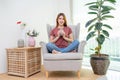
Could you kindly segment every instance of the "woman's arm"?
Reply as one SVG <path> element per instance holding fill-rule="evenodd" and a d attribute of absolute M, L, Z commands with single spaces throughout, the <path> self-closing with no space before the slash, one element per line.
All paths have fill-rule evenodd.
<path fill-rule="evenodd" d="M 67 41 L 72 42 L 73 40 L 73 34 L 71 33 L 68 38 L 67 36 L 66 38 L 65 34 L 64 33 L 63 38 Z"/>
<path fill-rule="evenodd" d="M 55 42 L 59 39 L 59 36 L 56 37 L 50 36 L 50 42 L 54 43 Z"/>
<path fill-rule="evenodd" d="M 56 36 L 50 36 L 50 42 L 54 43 L 55 42 L 59 39 L 60 35 L 60 32 L 58 30 L 57 35 L 59 36 L 54 37 Z"/>

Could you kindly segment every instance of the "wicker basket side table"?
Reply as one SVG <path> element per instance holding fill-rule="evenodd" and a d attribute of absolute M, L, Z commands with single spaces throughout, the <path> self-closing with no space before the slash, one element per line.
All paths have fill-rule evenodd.
<path fill-rule="evenodd" d="M 22 76 L 26 78 L 31 75 L 40 71 L 41 67 L 41 47 L 26 47 L 22 48 L 12 48 L 6 49 L 7 53 L 7 59 L 8 67 L 7 71 L 8 69 L 8 74 L 20 76 Z"/>

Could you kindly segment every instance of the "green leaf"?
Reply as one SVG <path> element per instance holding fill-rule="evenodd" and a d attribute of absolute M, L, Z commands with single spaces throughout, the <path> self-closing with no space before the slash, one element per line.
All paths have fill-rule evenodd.
<path fill-rule="evenodd" d="M 109 33 L 105 30 L 102 30 L 102 32 L 105 36 L 109 37 Z"/>
<path fill-rule="evenodd" d="M 94 49 L 90 48 L 90 50 L 94 51 Z"/>
<path fill-rule="evenodd" d="M 105 6 L 101 6 L 103 10 L 101 11 L 107 11 L 114 10 L 116 9 L 111 6 L 107 6 L 103 5 Z"/>
<path fill-rule="evenodd" d="M 101 49 L 101 44 L 99 44 L 96 48 L 95 46 L 95 51 L 98 53 Z"/>
<path fill-rule="evenodd" d="M 109 14 L 111 12 L 107 11 L 103 11 L 102 13 L 101 11 L 102 15 Z"/>
<path fill-rule="evenodd" d="M 94 19 L 88 21 L 85 25 L 85 27 L 87 27 L 98 18 L 94 18 Z"/>
<path fill-rule="evenodd" d="M 106 24 L 102 25 L 106 27 L 108 27 L 106 28 L 112 29 L 112 27 Z"/>
<path fill-rule="evenodd" d="M 93 37 L 95 36 L 95 31 L 91 31 L 93 32 L 90 32 L 87 36 L 86 40 L 88 40 Z"/>
<path fill-rule="evenodd" d="M 102 45 L 105 40 L 105 36 L 101 34 L 101 35 L 98 36 L 97 40 L 100 45 Z"/>
<path fill-rule="evenodd" d="M 90 10 L 98 11 L 98 6 L 96 5 L 92 5 L 90 6 L 89 7 Z"/>
<path fill-rule="evenodd" d="M 98 2 L 93 2 L 85 4 L 86 5 L 96 4 Z"/>
<path fill-rule="evenodd" d="M 110 15 L 104 15 L 103 17 L 102 15 L 102 20 L 109 18 L 114 18 L 114 16 Z"/>
<path fill-rule="evenodd" d="M 103 24 L 99 22 L 98 21 L 95 25 L 95 29 L 97 30 L 101 30 L 101 28 Z"/>
<path fill-rule="evenodd" d="M 88 14 L 98 14 L 95 12 L 88 12 Z"/>
<path fill-rule="evenodd" d="M 94 24 L 92 25 L 88 28 L 88 33 L 91 29 L 92 31 L 92 28 L 96 25 Z"/>
<path fill-rule="evenodd" d="M 104 0 L 114 4 L 115 2 L 116 4 L 116 0 Z"/>

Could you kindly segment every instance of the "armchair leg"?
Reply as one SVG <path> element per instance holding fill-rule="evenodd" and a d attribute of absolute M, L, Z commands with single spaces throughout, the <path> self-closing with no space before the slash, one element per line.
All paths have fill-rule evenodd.
<path fill-rule="evenodd" d="M 48 79 L 48 71 L 46 71 L 46 76 Z"/>
<path fill-rule="evenodd" d="M 80 78 L 80 71 L 77 72 L 78 78 Z"/>

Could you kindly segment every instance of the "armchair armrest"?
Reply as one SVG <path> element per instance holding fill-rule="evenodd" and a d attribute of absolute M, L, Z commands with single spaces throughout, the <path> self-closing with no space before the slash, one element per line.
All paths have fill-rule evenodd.
<path fill-rule="evenodd" d="M 78 53 L 82 53 L 83 55 L 84 51 L 84 48 L 86 44 L 86 41 L 81 41 L 78 47 Z"/>
<path fill-rule="evenodd" d="M 48 53 L 48 51 L 46 47 L 46 43 L 42 41 L 39 43 L 42 48 L 41 47 L 42 53 Z"/>

